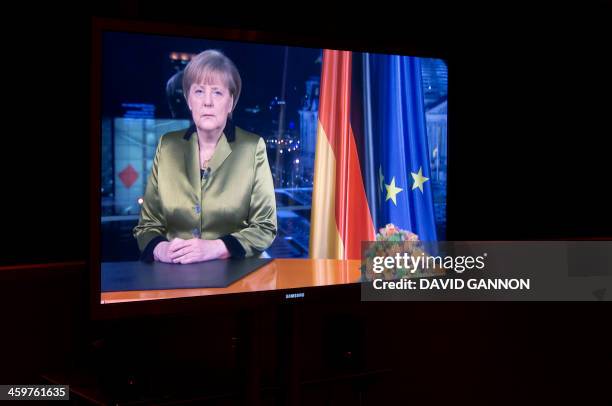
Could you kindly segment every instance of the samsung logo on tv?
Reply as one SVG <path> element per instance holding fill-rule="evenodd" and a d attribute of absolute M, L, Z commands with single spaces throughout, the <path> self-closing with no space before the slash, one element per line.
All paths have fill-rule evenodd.
<path fill-rule="evenodd" d="M 300 293 L 287 293 L 285 296 L 286 299 L 289 299 L 302 298 L 304 297 L 304 293 L 302 292 Z"/>

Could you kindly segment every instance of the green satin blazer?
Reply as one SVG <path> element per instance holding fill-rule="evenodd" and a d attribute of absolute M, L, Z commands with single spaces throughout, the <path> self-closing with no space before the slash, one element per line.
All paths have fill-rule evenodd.
<path fill-rule="evenodd" d="M 158 144 L 151 172 L 148 179 L 138 224 L 133 231 L 141 252 L 152 251 L 151 246 L 162 240 L 171 240 L 176 237 L 185 239 L 200 238 L 211 240 L 221 238 L 233 256 L 257 256 L 271 245 L 277 233 L 277 221 L 274 185 L 263 138 L 232 126 L 228 125 L 221 137 L 209 164 L 211 170 L 208 176 L 201 177 L 198 138 L 193 126 L 186 130 L 163 134 Z"/>

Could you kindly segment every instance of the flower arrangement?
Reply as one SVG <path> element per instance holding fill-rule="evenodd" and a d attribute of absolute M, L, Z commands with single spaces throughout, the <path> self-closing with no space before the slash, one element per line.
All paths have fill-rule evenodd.
<path fill-rule="evenodd" d="M 410 241 L 414 242 L 419 241 L 418 235 L 408 231 L 397 228 L 394 224 L 388 224 L 383 228 L 379 229 L 379 233 L 377 233 L 376 237 L 376 241 L 392 241 L 396 242 L 403 241 Z"/>
<path fill-rule="evenodd" d="M 395 257 L 398 253 L 403 257 L 405 253 L 412 257 L 427 256 L 422 243 L 419 239 L 418 235 L 409 231 L 400 229 L 393 224 L 388 224 L 380 229 L 376 236 L 376 242 L 369 245 L 364 254 L 362 266 L 362 278 L 365 280 L 372 280 L 380 278 L 386 280 L 397 280 L 405 278 L 417 277 L 432 274 L 425 271 L 422 266 L 414 267 L 385 268 L 382 273 L 374 273 L 374 257 Z"/>

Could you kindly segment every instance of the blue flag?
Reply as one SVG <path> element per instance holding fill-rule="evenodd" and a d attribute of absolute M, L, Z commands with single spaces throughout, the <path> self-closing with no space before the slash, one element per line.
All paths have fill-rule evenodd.
<path fill-rule="evenodd" d="M 404 56 L 368 54 L 362 54 L 362 70 L 363 86 L 360 93 L 363 100 L 363 117 L 364 164 L 365 186 L 373 221 L 377 230 L 389 223 L 418 235 L 421 241 L 437 241 L 427 133 L 420 63 L 419 58 Z"/>

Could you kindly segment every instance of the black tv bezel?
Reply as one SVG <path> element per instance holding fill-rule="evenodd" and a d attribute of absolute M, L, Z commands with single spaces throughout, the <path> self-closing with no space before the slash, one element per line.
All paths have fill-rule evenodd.
<path fill-rule="evenodd" d="M 426 42 L 417 39 L 407 43 L 404 38 L 390 39 L 382 43 L 376 38 L 369 39 L 334 36 L 330 37 L 313 34 L 306 35 L 296 33 L 201 26 L 92 17 L 90 94 L 91 100 L 90 141 L 90 254 L 88 263 L 90 282 L 90 315 L 93 320 L 105 320 L 183 314 L 195 314 L 204 315 L 208 313 L 230 312 L 271 303 L 358 302 L 362 299 L 360 282 L 343 284 L 201 296 L 111 303 L 101 304 L 101 271 L 100 266 L 101 222 L 100 192 L 101 178 L 101 111 L 102 89 L 102 38 L 104 32 L 116 32 L 243 42 L 277 45 L 383 53 L 435 58 L 444 60 L 449 65 L 449 52 L 440 48 L 422 47 Z M 447 192 L 447 237 L 450 236 L 448 203 L 450 188 Z M 447 167 L 450 172 L 450 138 L 447 142 Z"/>

